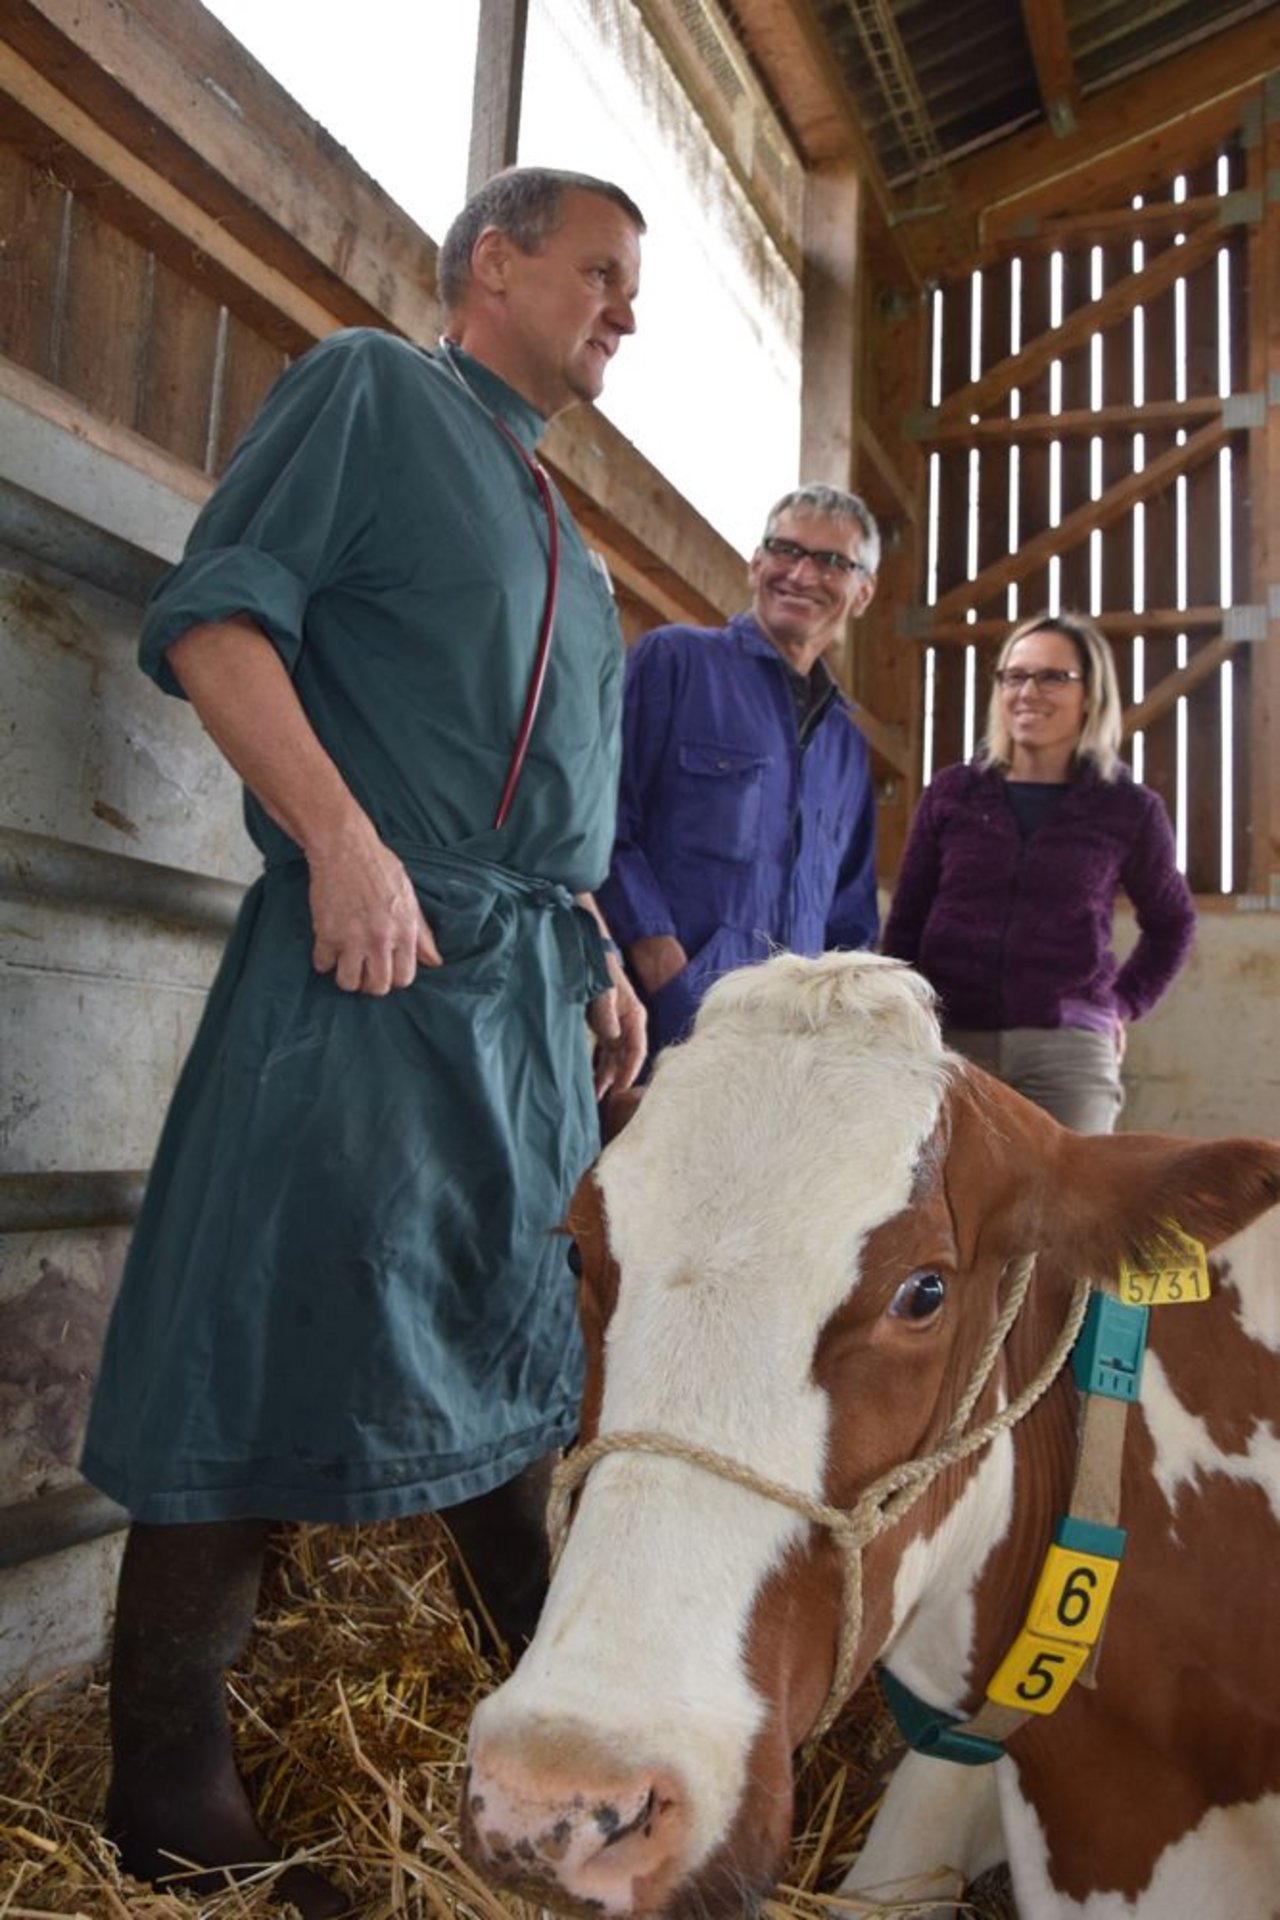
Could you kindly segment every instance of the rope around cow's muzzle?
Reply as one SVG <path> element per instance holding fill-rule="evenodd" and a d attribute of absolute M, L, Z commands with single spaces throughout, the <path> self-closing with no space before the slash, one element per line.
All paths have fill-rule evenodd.
<path fill-rule="evenodd" d="M 1000 1350 L 1027 1296 L 1036 1256 L 1027 1254 L 1016 1265 L 1005 1304 L 992 1329 L 941 1445 L 928 1455 L 898 1464 L 870 1485 L 850 1510 L 835 1507 L 773 1480 L 720 1453 L 674 1436 L 657 1432 L 619 1431 L 598 1435 L 564 1459 L 554 1472 L 547 1518 L 554 1568 L 567 1535 L 572 1495 L 598 1461 L 613 1453 L 636 1452 L 668 1458 L 698 1467 L 787 1508 L 830 1533 L 840 1557 L 842 1573 L 842 1609 L 835 1668 L 825 1704 L 808 1738 L 814 1741 L 827 1731 L 850 1693 L 863 1615 L 861 1567 L 863 1549 L 907 1514 L 942 1472 L 972 1456 L 1022 1420 L 1058 1377 L 1077 1339 L 1090 1293 L 1089 1281 L 1078 1282 L 1062 1331 L 1039 1371 L 1010 1404 L 968 1434 L 962 1431 L 989 1378 Z"/>

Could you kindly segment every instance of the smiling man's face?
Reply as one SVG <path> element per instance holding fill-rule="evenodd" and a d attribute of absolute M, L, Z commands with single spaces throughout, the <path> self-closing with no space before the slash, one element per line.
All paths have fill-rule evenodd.
<path fill-rule="evenodd" d="M 859 564 L 865 538 L 856 520 L 826 514 L 786 511 L 779 515 L 768 536 L 770 540 L 792 543 L 822 555 L 841 555 L 857 564 L 848 569 L 825 564 L 819 559 L 771 553 L 763 542 L 755 553 L 750 568 L 754 615 L 763 632 L 796 669 L 804 674 L 840 634 L 847 620 L 863 612 L 875 593 L 875 578 Z"/>

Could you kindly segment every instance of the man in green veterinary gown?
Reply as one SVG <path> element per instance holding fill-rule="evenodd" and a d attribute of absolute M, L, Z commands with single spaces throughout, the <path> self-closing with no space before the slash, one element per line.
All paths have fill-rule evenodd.
<path fill-rule="evenodd" d="M 271 1857 L 234 1769 L 222 1677 L 248 1636 L 271 1522 L 361 1521 L 445 1508 L 485 1613 L 514 1649 L 532 1633 L 547 1574 L 541 1526 L 550 1455 L 573 1434 L 581 1379 L 574 1290 L 557 1224 L 596 1143 L 593 1093 L 630 1084 L 644 1054 L 643 1020 L 589 892 L 608 871 L 616 790 L 622 649 L 607 582 L 532 458 L 548 418 L 600 393 L 608 360 L 633 327 L 642 217 L 619 188 L 582 176 L 520 168 L 490 181 L 453 224 L 438 263 L 449 334 L 434 353 L 370 329 L 332 335 L 280 378 L 148 610 L 140 659 L 166 691 L 185 694 L 244 782 L 246 820 L 265 867 L 246 899 L 165 1126 L 104 1354 L 83 1460 L 85 1475 L 131 1511 L 112 1669 L 113 1776 L 106 1822 L 132 1872 L 163 1876 L 175 1856 L 220 1870 Z M 347 1911 L 337 1888 L 296 1867 L 279 1884 L 310 1920 Z M 517 752 L 539 640 L 550 626 L 545 676 L 521 766 Z"/>

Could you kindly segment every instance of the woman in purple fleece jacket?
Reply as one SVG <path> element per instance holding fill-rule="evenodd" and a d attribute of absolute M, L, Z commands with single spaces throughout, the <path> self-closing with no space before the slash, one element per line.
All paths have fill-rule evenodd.
<path fill-rule="evenodd" d="M 998 658 L 984 744 L 974 762 L 938 773 L 917 807 L 882 943 L 883 951 L 916 965 L 940 995 L 948 1043 L 1038 1103 L 1064 1124 L 1089 1134 L 1112 1131 L 1123 1100 L 1119 1071 L 1126 1025 L 1153 1007 L 1186 959 L 1194 937 L 1195 903 L 1175 864 L 1171 826 L 1159 796 L 1134 781 L 1119 759 L 1121 705 L 1112 654 L 1095 624 L 1079 614 L 1038 615 L 1014 628 Z M 1134 907 L 1141 937 L 1122 966 L 1110 948 L 1115 895 L 1122 886 Z"/>

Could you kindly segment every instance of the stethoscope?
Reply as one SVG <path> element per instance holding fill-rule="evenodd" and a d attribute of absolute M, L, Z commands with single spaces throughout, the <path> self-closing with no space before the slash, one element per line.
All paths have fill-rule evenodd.
<path fill-rule="evenodd" d="M 506 422 L 483 401 L 471 385 L 456 358 L 456 343 L 442 335 L 439 342 L 442 360 L 457 381 L 506 440 L 535 483 L 546 518 L 548 541 L 547 580 L 533 665 L 517 735 L 494 820 L 493 829 L 500 829 L 506 822 L 523 767 L 545 682 L 559 583 L 559 533 L 555 502 L 548 476 L 540 461 L 528 453 Z"/>

